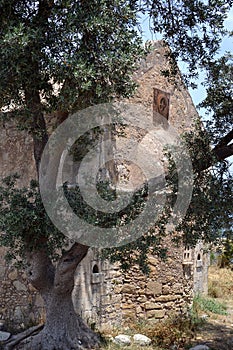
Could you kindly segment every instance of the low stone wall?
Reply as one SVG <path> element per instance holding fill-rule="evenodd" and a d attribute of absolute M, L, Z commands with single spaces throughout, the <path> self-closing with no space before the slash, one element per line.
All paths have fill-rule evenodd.
<path fill-rule="evenodd" d="M 183 274 L 182 257 L 179 251 L 173 252 L 168 258 L 166 263 L 160 261 L 152 256 L 149 257 L 149 262 L 151 269 L 151 274 L 146 278 L 139 272 L 137 267 L 134 267 L 125 277 L 121 292 L 122 294 L 122 308 L 123 318 L 142 319 L 160 319 L 166 317 L 173 312 L 179 312 L 189 305 L 192 299 L 192 276 L 188 279 L 184 278 Z"/>
<path fill-rule="evenodd" d="M 0 322 L 9 330 L 20 330 L 43 321 L 44 314 L 43 309 L 43 300 L 33 287 L 27 282 L 27 277 L 25 273 L 14 268 L 6 263 L 2 256 L 0 259 L 0 277 L 1 281 L 0 288 Z M 1 253 L 5 252 L 1 247 Z"/>

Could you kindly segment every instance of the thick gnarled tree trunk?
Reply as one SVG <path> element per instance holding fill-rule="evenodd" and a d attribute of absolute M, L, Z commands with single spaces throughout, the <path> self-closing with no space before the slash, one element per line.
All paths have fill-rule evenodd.
<path fill-rule="evenodd" d="M 40 293 L 44 300 L 46 313 L 46 321 L 42 330 L 36 334 L 37 329 L 32 328 L 32 334 L 28 333 L 18 335 L 9 340 L 5 346 L 6 350 L 16 349 L 17 350 L 75 350 L 98 347 L 99 343 L 98 337 L 84 322 L 75 312 L 72 300 L 72 293 L 74 285 L 74 275 L 76 268 L 85 256 L 89 248 L 76 242 L 70 250 L 63 254 L 55 268 L 45 252 L 41 250 L 36 253 L 28 253 L 28 272 L 31 283 Z"/>
<path fill-rule="evenodd" d="M 27 271 L 30 282 L 37 290 L 43 298 L 46 312 L 46 320 L 44 325 L 35 327 L 12 337 L 5 343 L 4 348 L 7 350 L 15 349 L 16 350 L 78 350 L 97 347 L 99 343 L 98 337 L 84 322 L 75 312 L 72 300 L 72 293 L 74 286 L 74 275 L 77 267 L 87 253 L 88 247 L 82 244 L 76 243 L 67 251 L 63 254 L 55 267 L 49 257 L 46 247 L 47 235 L 38 237 L 38 250 L 31 251 L 26 254 L 28 268 Z M 29 81 L 24 87 L 27 108 L 30 113 L 29 124 L 33 142 L 34 157 L 38 178 L 39 176 L 40 163 L 44 148 L 48 139 L 48 135 L 40 95 L 39 88 L 31 89 L 34 83 Z M 57 156 L 53 156 L 53 159 L 48 159 L 58 169 L 60 159 L 59 157 L 60 153 L 57 151 Z M 62 113 L 62 118 L 58 119 L 59 124 L 68 116 L 68 113 Z M 31 57 L 31 63 L 39 74 L 38 66 Z M 53 182 L 51 189 L 55 184 Z M 24 245 L 27 246 L 27 241 Z"/>

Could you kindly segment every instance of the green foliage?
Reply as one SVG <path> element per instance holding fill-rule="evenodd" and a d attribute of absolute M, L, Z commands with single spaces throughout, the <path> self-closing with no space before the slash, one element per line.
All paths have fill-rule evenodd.
<path fill-rule="evenodd" d="M 217 51 L 223 35 L 227 33 L 224 27 L 224 19 L 226 19 L 228 11 L 232 5 L 233 1 L 217 0 L 212 0 L 208 2 L 193 0 L 181 0 L 173 2 L 166 2 L 154 0 L 142 1 L 145 6 L 145 12 L 148 11 L 151 17 L 151 28 L 154 32 L 158 32 L 162 34 L 164 39 L 168 44 L 172 51 L 172 60 L 180 60 L 187 63 L 189 68 L 188 78 L 197 76 L 197 66 L 207 67 L 213 56 Z"/>
<path fill-rule="evenodd" d="M 212 250 L 210 253 L 210 265 L 212 265 L 216 264 L 217 257 L 216 256 L 216 252 L 215 254 Z"/>
<path fill-rule="evenodd" d="M 233 193 L 233 180 L 232 175 L 229 170 L 229 164 L 225 161 L 221 162 L 217 162 L 210 146 L 211 137 L 203 127 L 198 120 L 193 129 L 183 135 L 183 139 L 189 151 L 193 166 L 194 172 L 193 194 L 192 199 L 185 218 L 176 230 L 184 233 L 185 244 L 195 244 L 197 239 L 202 239 L 207 242 L 214 242 L 217 238 L 221 236 L 221 231 L 227 226 L 232 233 L 232 228 L 229 222 L 232 221 Z M 173 190 L 173 196 L 177 192 Z M 209 167 L 210 164 L 215 164 L 211 167 Z"/>
<path fill-rule="evenodd" d="M 92 0 L 88 2 L 82 1 L 41 1 L 37 2 L 25 1 L 2 1 L 0 3 L 1 20 L 0 33 L 0 44 L 1 48 L 0 69 L 1 80 L 0 89 L 0 106 L 14 106 L 23 110 L 24 116 L 30 117 L 25 90 L 38 90 L 43 98 L 43 109 L 48 111 L 57 109 L 68 110 L 77 109 L 108 100 L 112 97 L 122 96 L 126 97 L 133 91 L 135 84 L 131 78 L 132 72 L 137 66 L 138 60 L 143 51 L 140 38 L 135 30 L 136 20 L 135 10 L 131 9 L 127 1 L 110 1 L 104 0 L 100 1 Z"/>
<path fill-rule="evenodd" d="M 184 221 L 179 225 L 177 229 L 184 232 L 186 242 L 194 243 L 196 242 L 195 238 L 197 237 L 207 242 L 214 242 L 219 235 L 219 228 L 222 228 L 229 219 L 230 211 L 230 206 L 232 203 L 232 186 L 226 179 L 220 180 L 216 175 L 209 172 L 203 172 L 200 176 L 196 176 L 194 180 L 193 196 Z"/>
<path fill-rule="evenodd" d="M 168 5 L 162 1 L 146 0 L 142 1 L 106 0 L 97 1 L 93 0 L 87 2 L 78 0 L 56 1 L 42 0 L 44 1 L 1 0 L 0 5 L 1 18 L 0 33 L 0 45 L 1 49 L 0 66 L 1 83 L 0 88 L 0 106 L 17 106 L 21 111 L 20 115 L 25 125 L 30 115 L 25 90 L 39 91 L 43 99 L 43 110 L 50 110 L 60 109 L 65 110 L 79 109 L 85 106 L 105 101 L 112 97 L 129 96 L 135 86 L 132 79 L 132 73 L 136 68 L 140 57 L 143 53 L 140 37 L 136 30 L 139 25 L 139 15 L 143 13 L 150 15 L 152 31 L 161 34 L 172 50 L 172 59 L 181 59 L 189 64 L 191 75 L 196 75 L 198 64 L 207 66 L 218 49 L 224 30 L 223 24 L 233 1 L 213 0 L 207 4 L 203 1 L 193 1 L 180 0 Z"/>
<path fill-rule="evenodd" d="M 52 258 L 56 258 L 60 249 L 65 245 L 65 237 L 55 227 L 50 220 L 43 206 L 38 189 L 38 185 L 36 181 L 32 180 L 29 188 L 19 188 L 18 186 L 19 179 L 18 175 L 13 175 L 3 179 L 0 189 L 0 229 L 2 232 L 0 238 L 0 245 L 8 247 L 6 258 L 9 260 L 15 259 L 15 264 L 21 264 L 25 255 L 25 251 L 35 251 L 39 249 L 46 249 Z"/>
<path fill-rule="evenodd" d="M 206 164 L 208 169 L 210 164 L 214 163 L 215 159 L 211 151 L 210 143 L 211 141 L 210 135 L 204 127 L 200 119 L 198 119 L 193 122 L 192 129 L 182 135 L 182 139 L 183 139 L 187 148 L 188 148 L 192 163 L 193 169 L 195 173 L 201 173 L 204 168 Z"/>
<path fill-rule="evenodd" d="M 220 256 L 218 260 L 218 263 L 221 268 L 230 267 L 232 267 L 233 265 L 233 244 L 232 239 L 227 238 L 223 243 L 224 249 L 223 248 L 223 252 Z"/>
<path fill-rule="evenodd" d="M 134 193 L 133 197 L 129 205 L 120 211 L 112 213 L 104 213 L 96 210 L 89 206 L 83 199 L 79 188 L 77 187 L 68 191 L 65 183 L 64 188 L 65 195 L 69 203 L 75 214 L 89 223 L 93 225 L 97 225 L 103 227 L 103 228 L 124 226 L 125 225 L 136 217 L 143 209 L 144 205 L 147 195 L 147 188 L 143 187 Z M 97 185 L 97 189 L 100 196 L 109 202 L 109 206 L 111 206 L 111 202 L 116 199 L 116 194 L 115 190 L 111 188 L 107 182 L 98 182 Z"/>
<path fill-rule="evenodd" d="M 209 66 L 207 72 L 206 80 L 204 84 L 207 90 L 207 95 L 203 102 L 199 106 L 206 108 L 206 114 L 211 115 L 212 113 L 212 118 L 208 118 L 206 125 L 207 130 L 213 144 L 218 144 L 222 137 L 228 133 L 232 130 L 232 121 L 233 99 L 233 55 L 227 52 L 224 56 L 209 63 Z"/>
<path fill-rule="evenodd" d="M 201 310 L 205 312 L 209 312 L 221 315 L 227 315 L 226 309 L 227 309 L 225 304 L 221 303 L 218 301 L 212 298 L 208 298 L 200 295 L 196 295 L 194 298 L 193 303 L 193 308 L 197 310 Z"/>
<path fill-rule="evenodd" d="M 97 225 L 104 228 L 113 228 L 111 227 L 121 228 L 125 226 L 136 218 L 142 211 L 147 200 L 147 186 L 141 188 L 134 193 L 129 204 L 123 209 L 118 212 L 110 213 L 103 213 L 88 206 L 83 199 L 78 187 L 68 190 L 65 184 L 64 188 L 65 194 L 68 201 L 75 214 L 92 225 Z M 147 263 L 147 254 L 151 250 L 162 258 L 165 258 L 166 253 L 166 249 L 161 246 L 161 237 L 155 236 L 153 227 L 149 232 L 145 232 L 145 235 L 133 242 L 117 248 L 105 249 L 102 252 L 102 258 L 109 258 L 113 262 L 119 261 L 123 269 L 126 270 L 133 264 L 138 264 L 144 273 L 149 273 L 149 269 Z M 111 207 L 111 201 L 116 199 L 116 191 L 110 187 L 108 183 L 104 182 L 99 182 L 96 186 L 101 197 L 108 201 Z M 124 237 L 119 237 L 119 241 L 126 238 L 128 233 L 131 237 L 135 234 L 126 228 L 123 232 Z"/>

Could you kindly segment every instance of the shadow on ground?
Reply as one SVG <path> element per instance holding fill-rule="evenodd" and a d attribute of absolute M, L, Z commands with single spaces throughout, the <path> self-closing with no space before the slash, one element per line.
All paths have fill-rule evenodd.
<path fill-rule="evenodd" d="M 207 345 L 212 350 L 233 350 L 233 324 L 225 324 L 218 320 L 211 320 L 202 325 L 202 327 L 197 333 L 196 339 L 192 341 L 192 345 L 200 345 L 198 344 Z"/>

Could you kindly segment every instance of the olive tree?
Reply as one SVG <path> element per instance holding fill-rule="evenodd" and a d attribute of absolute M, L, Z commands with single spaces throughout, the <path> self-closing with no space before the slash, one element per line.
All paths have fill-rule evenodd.
<path fill-rule="evenodd" d="M 132 95 L 136 87 L 132 76 L 145 52 L 140 36 L 140 17 L 143 13 L 150 16 L 152 30 L 162 34 L 171 49 L 170 62 L 181 59 L 189 65 L 190 77 L 194 77 L 197 72 L 196 67 L 216 67 L 213 58 L 219 47 L 224 31 L 224 20 L 232 3 L 231 1 L 213 0 L 207 4 L 203 1 L 154 1 L 92 0 L 88 1 L 78 0 L 0 0 L 1 21 L 0 26 L 0 45 L 1 49 L 0 66 L 0 91 L 1 117 L 3 121 L 12 120 L 21 130 L 25 130 L 30 134 L 33 141 L 34 160 L 38 175 L 43 151 L 48 140 L 48 117 L 56 112 L 59 117 L 58 124 L 65 120 L 69 114 L 93 105 Z M 64 237 L 51 222 L 43 206 L 38 188 L 37 179 L 32 179 L 29 188 L 16 187 L 17 175 L 5 179 L 0 189 L 1 203 L 0 212 L 1 244 L 9 247 L 8 258 L 21 257 L 20 262 L 27 272 L 29 280 L 42 296 L 45 304 L 46 314 L 46 322 L 41 332 L 34 334 L 28 333 L 14 338 L 6 347 L 20 349 L 63 350 L 93 348 L 99 344 L 98 337 L 74 311 L 71 296 L 74 285 L 74 274 L 77 267 L 87 253 L 89 247 L 80 243 L 76 243 L 66 249 L 66 241 Z M 186 135 L 186 141 L 193 150 L 197 144 L 200 158 L 192 158 L 198 165 L 195 170 L 197 174 L 197 188 L 211 188 L 205 184 L 212 181 L 216 189 L 221 183 L 212 175 L 206 175 L 205 170 L 214 164 L 223 161 L 232 154 L 232 131 L 226 134 L 224 129 L 215 147 L 210 149 L 208 140 L 204 145 L 202 135 Z M 123 267 L 127 268 L 131 257 L 130 252 L 137 250 L 137 262 L 145 268 L 146 254 L 150 245 L 159 251 L 159 244 L 154 234 L 148 234 L 128 246 L 106 251 L 113 261 L 120 260 Z M 189 217 L 187 221 L 191 224 L 195 215 L 199 215 L 198 206 L 193 205 L 188 213 Z M 208 95 L 211 101 L 211 90 L 221 77 L 212 76 L 213 71 L 208 70 L 213 78 Z M 203 200 L 208 210 L 211 200 L 209 191 Z M 207 98 L 205 103 L 218 114 L 219 103 L 213 107 Z M 166 216 L 157 223 L 161 230 L 164 226 Z M 212 215 L 206 222 L 203 216 L 203 226 L 211 222 Z M 210 155 L 206 163 L 205 150 Z M 186 225 L 186 232 L 190 233 L 190 226 Z M 173 64 L 175 74 L 177 65 Z M 206 176 L 198 176 L 202 172 Z M 205 140 L 209 139 L 205 133 Z M 171 175 L 173 171 L 171 162 Z M 230 102 L 232 107 L 232 96 Z"/>

